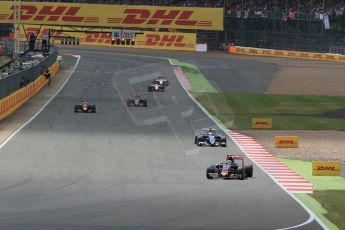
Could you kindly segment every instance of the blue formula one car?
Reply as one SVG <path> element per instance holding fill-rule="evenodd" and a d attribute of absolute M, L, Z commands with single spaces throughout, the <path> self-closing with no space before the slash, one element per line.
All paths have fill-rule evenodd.
<path fill-rule="evenodd" d="M 195 136 L 194 143 L 199 146 L 208 146 L 217 147 L 221 146 L 222 147 L 226 147 L 227 143 L 226 137 L 217 134 L 217 133 L 215 129 L 210 128 L 208 129 L 203 129 L 203 132 L 200 134 L 196 134 Z"/>

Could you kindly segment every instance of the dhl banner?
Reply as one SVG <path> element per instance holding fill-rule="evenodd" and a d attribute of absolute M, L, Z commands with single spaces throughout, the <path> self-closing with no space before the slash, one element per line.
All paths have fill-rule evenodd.
<path fill-rule="evenodd" d="M 255 129 L 267 129 L 272 128 L 272 118 L 252 118 L 252 128 Z"/>
<path fill-rule="evenodd" d="M 8 96 L 0 100 L 0 120 L 10 115 L 29 99 L 41 90 L 48 80 L 42 75 L 37 78 L 37 79 L 26 86 L 20 89 Z M 51 75 L 51 78 L 55 76 L 59 69 L 59 63 L 57 62 L 50 67 L 49 71 Z"/>
<path fill-rule="evenodd" d="M 341 163 L 336 161 L 313 161 L 312 164 L 312 175 L 315 176 L 340 176 L 341 174 Z"/>
<path fill-rule="evenodd" d="M 266 49 L 256 48 L 246 47 L 234 46 L 230 46 L 229 48 L 229 52 L 232 53 L 244 54 L 251 55 L 263 56 L 280 57 L 297 58 L 315 60 L 330 61 L 341 62 L 345 62 L 345 55 L 336 54 L 324 53 L 318 53 L 306 52 L 296 51 L 280 50 Z"/>
<path fill-rule="evenodd" d="M 94 26 L 103 27 L 160 28 L 183 29 L 212 30 L 223 30 L 223 8 L 204 8 L 182 7 L 139 6 L 123 5 L 95 4 L 58 3 L 44 2 L 28 2 L 22 1 L 21 6 L 21 24 L 52 25 Z M 9 1 L 0 1 L 0 23 L 13 23 L 13 2 Z"/>
<path fill-rule="evenodd" d="M 299 143 L 299 139 L 298 136 L 275 136 L 275 144 L 276 148 L 298 148 Z"/>
<path fill-rule="evenodd" d="M 196 41 L 196 33 L 187 33 L 165 32 L 157 32 L 145 31 L 135 34 L 135 40 L 134 45 L 130 45 L 129 47 L 138 48 L 161 49 L 172 50 L 176 50 L 195 51 Z M 58 26 L 52 27 L 42 27 L 35 25 L 25 25 L 24 27 L 27 35 L 34 33 L 39 39 L 41 35 L 51 29 L 51 36 L 53 36 L 54 42 L 56 44 L 60 43 L 61 37 L 67 36 L 74 37 L 78 38 L 80 45 L 112 46 L 111 41 L 112 37 L 110 29 L 105 33 L 106 30 L 95 32 L 97 31 L 85 32 L 61 32 L 62 28 Z M 25 34 L 22 28 L 21 31 L 21 41 L 26 41 Z M 128 47 L 127 45 L 122 47 Z"/>
<path fill-rule="evenodd" d="M 196 34 L 190 33 L 177 33 L 155 32 L 146 32 L 142 35 L 139 35 L 136 39 L 135 43 L 137 48 L 142 48 L 161 49 L 176 50 L 180 50 L 195 51 L 196 39 Z"/>

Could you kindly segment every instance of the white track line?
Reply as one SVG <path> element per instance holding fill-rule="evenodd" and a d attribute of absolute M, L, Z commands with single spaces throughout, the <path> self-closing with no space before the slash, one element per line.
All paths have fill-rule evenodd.
<path fill-rule="evenodd" d="M 64 82 L 60 87 L 56 93 L 44 104 L 42 108 L 27 121 L 20 127 L 15 131 L 1 143 L 0 148 L 0 149 L 4 147 L 6 143 L 7 143 L 20 131 L 35 118 L 45 109 L 48 105 L 58 94 L 64 87 L 69 80 L 72 75 L 77 67 L 79 63 L 81 56 L 79 55 L 71 55 L 73 56 L 77 58 L 78 58 L 76 63 L 72 71 Z"/>

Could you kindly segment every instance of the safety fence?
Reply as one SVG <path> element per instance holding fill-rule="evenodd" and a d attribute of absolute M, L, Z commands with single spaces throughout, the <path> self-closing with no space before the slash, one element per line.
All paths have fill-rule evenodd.
<path fill-rule="evenodd" d="M 34 81 L 33 81 L 27 85 L 13 92 L 9 95 L 5 97 L 0 100 L 0 120 L 4 119 L 6 117 L 12 113 L 28 100 L 42 89 L 48 82 L 47 78 L 41 73 L 34 72 L 38 74 L 37 75 Z M 52 78 L 55 76 L 59 69 L 59 63 L 58 63 L 55 58 L 55 63 L 52 64 L 49 69 L 49 72 Z M 35 75 L 31 74 L 29 75 L 33 76 Z"/>
<path fill-rule="evenodd" d="M 297 58 L 315 60 L 328 61 L 341 62 L 345 62 L 345 55 L 326 53 L 317 53 L 309 52 L 293 51 L 283 50 L 265 49 L 257 48 L 245 47 L 230 45 L 229 48 L 229 53 L 234 54 L 242 54 L 258 56 L 282 57 L 295 58 Z"/>

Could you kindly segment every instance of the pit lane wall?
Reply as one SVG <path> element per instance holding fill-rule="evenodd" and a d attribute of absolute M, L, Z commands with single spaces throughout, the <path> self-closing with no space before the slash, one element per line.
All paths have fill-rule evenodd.
<path fill-rule="evenodd" d="M 21 1 L 21 24 L 51 25 L 60 25 L 79 26 L 86 27 L 88 26 L 95 27 L 142 28 L 149 28 L 153 29 L 157 28 L 176 29 L 209 30 L 223 30 L 223 8 L 208 8 L 186 7 L 170 7 L 158 6 L 136 5 L 90 4 L 74 3 Z M 0 23 L 5 23 L 9 24 L 13 23 L 13 1 L 0 1 Z"/>
<path fill-rule="evenodd" d="M 326 53 L 315 53 L 309 52 L 293 51 L 283 50 L 265 49 L 257 48 L 245 47 L 230 45 L 229 48 L 229 53 L 232 54 L 243 54 L 257 56 L 283 57 L 294 58 L 306 59 L 313 60 L 329 61 L 338 62 L 345 62 L 345 55 Z"/>
<path fill-rule="evenodd" d="M 26 86 L 14 92 L 8 96 L 0 100 L 0 120 L 1 120 L 5 118 L 11 114 L 16 110 L 28 100 L 37 93 L 47 84 L 48 80 L 42 75 L 40 75 L 37 79 L 30 83 Z M 51 75 L 51 78 L 55 76 L 59 69 L 59 64 L 60 63 L 56 62 L 50 67 L 49 71 Z"/>
<path fill-rule="evenodd" d="M 70 28 L 58 26 L 46 26 L 28 25 L 24 25 L 24 29 L 21 29 L 21 36 L 20 40 L 24 42 L 27 41 L 25 34 L 29 35 L 33 32 L 39 39 L 43 33 L 47 33 L 51 28 L 51 35 L 54 39 L 54 44 L 61 44 L 61 40 L 66 37 L 76 38 L 77 43 L 73 45 L 83 45 L 102 46 L 125 47 L 138 48 L 153 49 L 172 50 L 195 51 L 196 43 L 196 33 L 163 32 L 145 31 L 124 30 L 120 32 L 132 32 L 136 33 L 134 40 L 134 44 L 123 45 L 115 44 L 111 44 L 112 37 L 111 32 L 116 32 L 116 30 L 105 29 L 101 31 L 98 30 L 86 32 L 69 32 Z"/>

